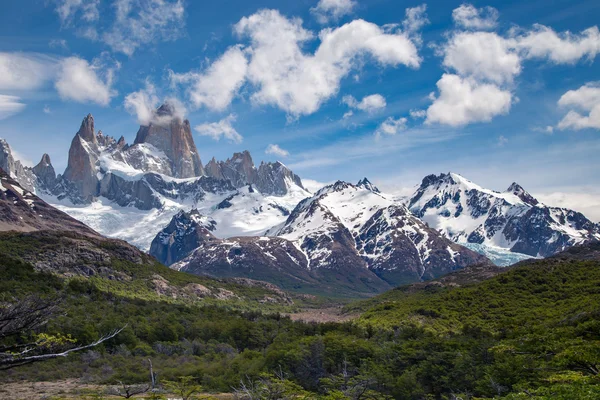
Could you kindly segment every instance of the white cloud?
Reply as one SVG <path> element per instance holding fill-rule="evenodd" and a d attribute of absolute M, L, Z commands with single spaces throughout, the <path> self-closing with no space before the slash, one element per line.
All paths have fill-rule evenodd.
<path fill-rule="evenodd" d="M 48 107 L 47 105 L 43 107 L 43 112 L 46 114 L 51 114 L 51 110 L 49 106 Z"/>
<path fill-rule="evenodd" d="M 535 193 L 533 196 L 543 203 L 552 206 L 566 208 L 578 211 L 582 213 L 588 218 L 596 222 L 600 222 L 600 191 L 595 187 L 576 187 L 574 188 L 567 188 L 571 191 L 556 191 L 544 193 Z"/>
<path fill-rule="evenodd" d="M 337 21 L 343 16 L 351 14 L 357 3 L 353 0 L 319 0 L 318 4 L 314 7 L 310 9 L 311 12 L 315 17 L 319 23 L 325 24 L 331 21 Z"/>
<path fill-rule="evenodd" d="M 188 91 L 189 96 L 195 107 L 199 107 L 204 106 L 213 110 L 221 111 L 228 107 L 240 89 L 244 82 L 246 77 L 248 67 L 248 63 L 241 47 L 239 46 L 232 46 L 203 73 L 190 72 L 185 74 L 177 74 L 170 71 L 170 78 L 172 83 L 177 84 L 190 84 Z"/>
<path fill-rule="evenodd" d="M 305 189 L 306 189 L 311 193 L 315 193 L 322 188 L 334 182 L 323 182 L 317 181 L 312 179 L 302 178 L 302 183 Z"/>
<path fill-rule="evenodd" d="M 430 23 L 428 19 L 426 13 L 427 7 L 426 3 L 416 7 L 411 8 L 407 8 L 405 11 L 406 16 L 403 22 L 403 26 L 405 31 L 410 33 L 414 33 L 418 32 L 421 28 Z"/>
<path fill-rule="evenodd" d="M 416 119 L 421 119 L 426 117 L 427 115 L 427 111 L 425 110 L 410 110 L 410 112 L 409 113 L 411 118 Z"/>
<path fill-rule="evenodd" d="M 276 155 L 280 157 L 285 157 L 289 156 L 289 152 L 286 150 L 281 148 L 279 145 L 275 144 L 269 144 L 265 151 L 266 154 L 271 154 Z"/>
<path fill-rule="evenodd" d="M 88 22 L 97 21 L 99 18 L 99 12 L 98 8 L 99 4 L 99 0 L 56 0 L 56 11 L 63 25 L 69 25 L 76 16 L 80 16 L 82 20 Z"/>
<path fill-rule="evenodd" d="M 121 0 L 115 0 L 116 13 L 115 20 L 111 28 L 102 35 L 102 40 L 114 50 L 130 56 L 142 45 L 159 41 L 168 41 L 173 40 L 181 36 L 185 23 L 184 17 L 185 11 L 182 0 L 147 0 L 143 1 Z"/>
<path fill-rule="evenodd" d="M 506 145 L 509 141 L 505 136 L 501 135 L 498 138 L 497 145 L 500 147 L 502 147 Z"/>
<path fill-rule="evenodd" d="M 211 137 L 213 140 L 218 141 L 223 137 L 233 143 L 240 143 L 243 141 L 243 137 L 233 128 L 232 124 L 236 119 L 236 114 L 230 114 L 229 116 L 217 122 L 198 125 L 194 128 L 200 135 Z"/>
<path fill-rule="evenodd" d="M 546 126 L 544 127 L 537 127 L 533 128 L 533 131 L 538 132 L 540 132 L 548 135 L 552 135 L 554 132 L 554 127 L 552 126 Z"/>
<path fill-rule="evenodd" d="M 343 114 L 342 120 L 343 118 L 344 120 L 349 118 L 353 116 L 354 114 L 355 113 L 351 110 Z"/>
<path fill-rule="evenodd" d="M 124 104 L 126 111 L 132 115 L 136 115 L 138 122 L 142 125 L 148 125 L 153 120 L 156 108 L 159 102 L 154 85 L 147 79 L 145 86 L 145 88 L 129 94 L 125 97 Z"/>
<path fill-rule="evenodd" d="M 575 90 L 571 90 L 562 95 L 558 102 L 559 107 L 572 108 L 558 124 L 558 128 L 562 130 L 567 129 L 579 130 L 589 128 L 600 129 L 600 85 L 597 83 L 589 83 Z M 581 113 L 587 112 L 587 115 Z"/>
<path fill-rule="evenodd" d="M 597 26 L 589 28 L 577 35 L 567 31 L 561 34 L 557 33 L 550 28 L 542 25 L 536 24 L 532 30 L 513 37 L 511 41 L 513 47 L 525 58 L 546 58 L 555 63 L 562 64 L 574 63 L 585 57 L 591 60 L 600 52 L 600 32 Z"/>
<path fill-rule="evenodd" d="M 477 79 L 484 79 L 499 84 L 512 82 L 514 77 L 521 72 L 520 57 L 511 50 L 507 41 L 495 33 L 485 32 L 460 32 L 451 36 L 448 41 L 440 51 L 444 56 L 443 65 L 454 70 L 462 76 L 471 76 Z"/>
<path fill-rule="evenodd" d="M 377 25 L 361 20 L 356 20 L 334 29 L 324 29 L 319 33 L 320 44 L 314 54 L 305 54 L 300 45 L 315 37 L 312 32 L 305 30 L 300 19 L 288 19 L 275 10 L 263 10 L 251 16 L 242 18 L 234 27 L 235 32 L 242 37 L 248 37 L 251 42 L 248 80 L 257 88 L 251 98 L 254 104 L 275 106 L 285 111 L 293 118 L 313 113 L 319 109 L 320 105 L 338 92 L 341 79 L 347 76 L 358 61 L 360 56 L 369 55 L 382 66 L 394 66 L 403 65 L 413 68 L 418 68 L 421 61 L 414 43 L 403 33 L 388 34 Z"/>
<path fill-rule="evenodd" d="M 510 109 L 512 101 L 511 92 L 503 90 L 492 84 L 481 83 L 469 78 L 462 78 L 458 75 L 444 74 L 437 84 L 439 95 L 428 109 L 426 123 L 439 123 L 454 126 L 460 126 L 475 122 L 489 122 L 494 116 L 507 114 Z"/>
<path fill-rule="evenodd" d="M 112 97 L 118 93 L 112 87 L 114 71 L 120 67 L 118 63 L 113 67 L 107 67 L 104 55 L 95 59 L 91 64 L 86 60 L 76 57 L 69 57 L 61 60 L 59 74 L 55 86 L 61 98 L 83 103 L 90 102 L 105 106 L 109 104 Z"/>
<path fill-rule="evenodd" d="M 497 20 L 499 15 L 497 10 L 492 7 L 475 8 L 473 5 L 465 3 L 453 10 L 452 15 L 455 24 L 464 28 L 470 29 L 485 30 L 495 28 L 497 24 Z"/>
<path fill-rule="evenodd" d="M 55 66 L 57 61 L 55 58 L 33 53 L 12 53 L 0 52 L 0 90 L 32 90 L 40 87 L 52 78 L 56 70 Z"/>
<path fill-rule="evenodd" d="M 372 94 L 374 95 L 365 96 L 359 103 L 353 96 L 349 95 L 342 97 L 342 102 L 348 106 L 348 107 L 368 112 L 373 112 L 382 109 L 386 107 L 386 100 L 382 95 L 378 94 Z"/>
<path fill-rule="evenodd" d="M 20 112 L 25 108 L 25 104 L 21 102 L 19 97 L 14 96 L 2 95 L 0 93 L 0 121 Z"/>
<path fill-rule="evenodd" d="M 407 126 L 407 118 L 402 117 L 395 120 L 393 117 L 388 117 L 378 128 L 376 131 L 376 136 L 378 139 L 382 135 L 390 135 L 388 136 L 395 135 L 401 131 L 406 130 Z"/>

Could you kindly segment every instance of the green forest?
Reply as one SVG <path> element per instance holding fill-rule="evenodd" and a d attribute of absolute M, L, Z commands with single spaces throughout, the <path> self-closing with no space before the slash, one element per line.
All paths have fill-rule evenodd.
<path fill-rule="evenodd" d="M 228 285 L 233 292 L 245 294 L 231 300 L 185 302 L 154 294 L 144 283 L 149 272 L 128 262 L 113 259 L 111 268 L 134 276 L 132 285 L 100 277 L 67 276 L 38 271 L 25 260 L 32 239 L 7 235 L 0 244 L 0 299 L 4 305 L 32 295 L 58 303 L 58 311 L 42 328 L 4 341 L 23 342 L 45 336 L 65 338 L 66 343 L 90 343 L 103 334 L 125 327 L 122 332 L 98 346 L 72 355 L 1 371 L 0 381 L 51 381 L 74 378 L 107 385 L 148 384 L 150 361 L 156 374 L 157 386 L 195 398 L 210 398 L 210 393 L 236 393 L 237 398 L 264 399 L 600 399 L 600 263 L 596 260 L 564 259 L 539 260 L 514 267 L 484 282 L 458 286 L 430 285 L 401 287 L 374 298 L 346 305 L 346 312 L 360 313 L 360 318 L 344 323 L 309 323 L 293 321 L 286 315 L 296 306 L 284 304 L 265 305 L 254 300 L 263 294 L 257 289 Z M 151 267 L 178 285 L 194 279 L 210 285 L 210 279 L 189 276 L 158 266 Z M 158 392 L 145 397 L 161 398 Z M 101 392 L 88 398 L 103 398 Z"/>

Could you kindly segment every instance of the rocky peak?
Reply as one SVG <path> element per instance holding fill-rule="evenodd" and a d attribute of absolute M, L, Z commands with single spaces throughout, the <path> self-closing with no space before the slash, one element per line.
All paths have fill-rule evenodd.
<path fill-rule="evenodd" d="M 6 140 L 0 138 L 0 168 L 13 178 L 17 180 L 21 186 L 30 191 L 34 191 L 34 177 L 31 168 L 23 166 L 23 165 L 19 160 L 15 160 L 12 154 L 11 148 Z"/>
<path fill-rule="evenodd" d="M 82 139 L 90 143 L 97 144 L 97 140 L 94 129 L 94 119 L 92 114 L 88 114 L 83 120 L 80 127 L 79 131 L 77 133 Z"/>
<path fill-rule="evenodd" d="M 0 168 L 8 174 L 11 174 L 14 169 L 14 159 L 9 145 L 5 139 L 0 139 Z"/>
<path fill-rule="evenodd" d="M 173 104 L 168 102 L 167 102 L 163 104 L 156 110 L 156 115 L 160 117 L 174 117 L 175 115 L 175 108 Z"/>
<path fill-rule="evenodd" d="M 215 236 L 211 233 L 216 227 L 216 222 L 209 218 L 200 214 L 198 210 L 194 209 L 188 212 L 181 211 L 174 216 L 168 226 L 159 233 L 152 242 L 150 250 L 150 254 L 166 265 L 170 265 L 185 258 L 204 242 L 217 240 Z"/>
<path fill-rule="evenodd" d="M 188 178 L 206 175 L 200 159 L 199 154 L 193 139 L 189 122 L 188 120 L 181 121 L 181 118 L 175 116 L 174 106 L 168 103 L 165 103 L 155 111 L 156 118 L 147 125 L 140 126 L 133 145 L 147 143 L 152 145 L 157 149 L 163 152 L 172 163 L 172 176 L 179 178 Z"/>
<path fill-rule="evenodd" d="M 375 186 L 365 177 L 357 183 L 357 187 L 360 187 L 371 191 L 375 193 L 380 193 L 380 190 Z"/>
<path fill-rule="evenodd" d="M 525 192 L 524 188 L 515 182 L 513 182 L 506 191 L 507 193 L 511 193 L 515 195 L 521 199 L 525 203 L 534 206 L 540 203 L 539 201 L 526 191 Z"/>
<path fill-rule="evenodd" d="M 32 170 L 36 178 L 37 182 L 36 186 L 43 190 L 47 190 L 48 191 L 52 189 L 56 183 L 56 175 L 55 170 L 52 165 L 51 160 L 49 155 L 45 153 L 42 157 L 40 161 Z"/>

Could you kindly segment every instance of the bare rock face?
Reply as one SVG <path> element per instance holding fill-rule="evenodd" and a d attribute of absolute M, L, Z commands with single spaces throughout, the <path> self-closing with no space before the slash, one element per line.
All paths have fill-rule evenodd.
<path fill-rule="evenodd" d="M 288 190 L 289 184 L 292 183 L 301 188 L 303 188 L 302 182 L 299 176 L 295 174 L 281 162 L 278 161 L 274 163 L 261 163 L 258 169 L 255 185 L 258 190 L 262 193 L 266 193 L 276 195 L 285 195 Z"/>
<path fill-rule="evenodd" d="M 172 162 L 172 170 L 170 175 L 179 178 L 190 178 L 205 175 L 204 169 L 201 162 L 198 151 L 193 140 L 189 121 L 176 116 L 173 106 L 167 103 L 163 105 L 156 111 L 156 115 L 153 121 L 146 126 L 141 126 L 137 133 L 134 144 L 148 143 L 164 153 Z"/>
<path fill-rule="evenodd" d="M 98 188 L 99 181 L 97 177 L 97 167 L 99 151 L 97 139 L 94 130 L 94 117 L 89 113 L 84 119 L 79 130 L 73 139 L 69 150 L 68 165 L 62 177 L 69 182 L 71 186 L 75 188 L 83 202 L 89 202 L 96 196 Z"/>
<path fill-rule="evenodd" d="M 282 196 L 288 193 L 291 184 L 293 184 L 304 190 L 301 179 L 281 162 L 269 163 L 262 162 L 257 169 L 250 154 L 246 149 L 246 151 L 234 153 L 233 156 L 225 161 L 217 161 L 213 158 L 205 167 L 206 175 L 219 179 L 226 179 L 230 180 L 234 187 L 239 188 L 248 185 L 252 185 L 260 192 L 264 194 L 271 195 Z"/>
<path fill-rule="evenodd" d="M 39 162 L 32 170 L 36 177 L 36 187 L 38 187 L 45 191 L 49 191 L 53 189 L 57 182 L 55 170 L 51 162 L 50 158 L 48 154 L 44 154 Z"/>
<path fill-rule="evenodd" d="M 35 177 L 31 169 L 31 168 L 23 166 L 19 160 L 15 160 L 9 145 L 4 139 L 0 139 L 0 168 L 13 178 L 17 180 L 24 188 L 30 191 L 35 191 Z"/>

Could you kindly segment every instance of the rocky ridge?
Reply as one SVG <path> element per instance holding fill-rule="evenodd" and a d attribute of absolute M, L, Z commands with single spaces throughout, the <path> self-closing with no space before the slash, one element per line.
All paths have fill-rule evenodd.
<path fill-rule="evenodd" d="M 513 252 L 536 256 L 547 257 L 573 246 L 593 241 L 600 240 L 600 226 L 594 223 L 578 212 L 562 208 L 547 206 L 541 203 L 519 185 L 514 182 L 505 192 L 497 192 L 485 189 L 457 174 L 450 173 L 438 175 L 430 175 L 424 178 L 422 183 L 408 202 L 409 209 L 417 216 L 455 242 L 482 244 L 508 249 Z"/>

